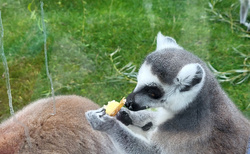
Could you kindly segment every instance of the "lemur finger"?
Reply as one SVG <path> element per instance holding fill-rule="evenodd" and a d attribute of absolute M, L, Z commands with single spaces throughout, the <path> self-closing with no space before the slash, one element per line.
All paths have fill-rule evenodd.
<path fill-rule="evenodd" d="M 116 118 L 120 121 L 125 125 L 127 126 L 131 124 L 132 124 L 132 120 L 129 115 L 125 110 L 121 110 L 123 111 L 119 111 L 116 116 Z"/>

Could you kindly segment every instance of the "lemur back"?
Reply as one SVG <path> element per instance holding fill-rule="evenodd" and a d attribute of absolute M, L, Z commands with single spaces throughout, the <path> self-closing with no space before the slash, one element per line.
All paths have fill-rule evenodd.
<path fill-rule="evenodd" d="M 16 120 L 17 120 L 27 126 L 30 138 L 27 140 L 27 136 L 25 135 L 24 128 L 11 117 L 11 118 L 3 122 L 0 126 L 0 154 L 19 153 L 39 153 L 43 154 L 50 153 L 77 153 L 81 154 L 84 153 L 88 154 L 97 153 L 106 153 L 108 154 L 114 152 L 113 146 L 107 135 L 103 133 L 95 131 L 89 126 L 84 115 L 84 112 L 99 108 L 99 106 L 86 98 L 72 95 L 73 96 L 56 96 L 56 106 L 57 112 L 55 115 L 51 115 L 53 112 L 53 98 L 41 99 L 29 105 L 22 110 L 16 113 Z M 28 140 L 31 142 L 32 149 L 28 144 Z"/>

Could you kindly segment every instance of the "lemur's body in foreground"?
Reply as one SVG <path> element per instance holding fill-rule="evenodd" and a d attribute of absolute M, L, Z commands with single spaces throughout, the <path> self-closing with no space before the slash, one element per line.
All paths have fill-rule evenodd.
<path fill-rule="evenodd" d="M 102 113 L 102 109 L 89 111 L 85 114 L 93 129 L 107 133 L 115 146 L 121 153 L 137 154 L 142 153 L 154 154 L 158 153 L 175 154 L 199 154 L 217 154 L 226 153 L 243 154 L 246 152 L 247 144 L 250 134 L 250 125 L 248 120 L 242 116 L 233 103 L 221 88 L 214 76 L 202 60 L 190 53 L 186 51 L 176 43 L 174 39 L 166 37 L 159 33 L 157 37 L 157 49 L 147 56 L 138 73 L 138 83 L 134 90 L 127 98 L 126 106 L 128 109 L 124 108 L 119 112 L 116 117 L 111 117 Z M 156 111 L 149 110 L 145 108 L 156 108 Z"/>
<path fill-rule="evenodd" d="M 99 106 L 88 99 L 78 96 L 73 95 L 71 96 L 56 96 L 56 107 L 57 111 L 55 115 L 52 115 L 53 111 L 53 98 L 41 99 L 32 103 L 20 111 L 15 114 L 16 120 L 12 117 L 0 124 L 0 154 L 96 154 L 94 153 L 106 154 L 115 153 L 115 149 L 107 135 L 103 133 L 93 130 L 86 120 L 84 113 L 89 110 L 99 109 Z M 29 140 L 25 134 L 24 129 L 20 122 L 27 127 L 29 134 Z M 29 142 L 31 143 L 31 148 L 28 143 Z"/>

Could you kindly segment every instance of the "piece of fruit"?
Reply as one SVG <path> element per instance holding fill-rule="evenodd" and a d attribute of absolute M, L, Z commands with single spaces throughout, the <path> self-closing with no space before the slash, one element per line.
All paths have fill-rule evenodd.
<path fill-rule="evenodd" d="M 121 101 L 120 102 L 120 103 L 114 100 L 107 103 L 109 104 L 104 106 L 104 107 L 106 111 L 106 115 L 107 114 L 111 116 L 115 116 L 118 112 L 124 105 L 126 101 L 125 97 L 124 99 L 123 97 Z"/>

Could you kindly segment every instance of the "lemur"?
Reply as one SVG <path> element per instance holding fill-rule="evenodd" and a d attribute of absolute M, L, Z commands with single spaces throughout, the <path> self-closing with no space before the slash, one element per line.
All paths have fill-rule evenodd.
<path fill-rule="evenodd" d="M 250 23 L 249 23 L 246 21 L 247 17 L 250 4 L 250 0 L 240 0 L 241 5 L 240 8 L 240 23 L 245 25 L 245 27 L 246 25 L 249 31 L 250 29 Z"/>
<path fill-rule="evenodd" d="M 144 153 L 145 154 L 156 154 L 160 153 L 167 154 L 219 154 L 224 153 L 245 154 L 250 134 L 250 122 L 244 117 L 222 89 L 216 78 L 203 61 L 196 56 L 179 46 L 173 38 L 164 36 L 159 32 L 157 36 L 157 45 L 156 50 L 148 55 L 145 59 L 139 70 L 137 78 L 137 84 L 132 93 L 128 95 L 126 103 L 126 108 L 122 108 L 114 118 L 106 114 L 103 108 L 86 112 L 86 117 L 93 129 L 107 134 L 115 146 L 119 153 L 136 154 Z"/>
<path fill-rule="evenodd" d="M 17 112 L 15 115 L 4 121 L 0 125 L 0 154 L 56 154 L 91 154 L 95 153 L 106 154 L 115 153 L 116 150 L 109 138 L 106 134 L 93 130 L 87 121 L 84 114 L 86 111 L 100 108 L 95 102 L 83 97 L 74 95 L 64 96 L 55 96 L 57 113 L 53 116 L 53 98 L 47 98 L 38 100 L 30 104 L 23 109 Z M 24 132 L 27 131 L 27 134 Z"/>

